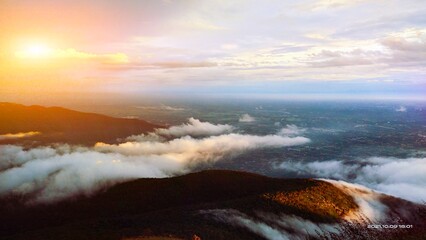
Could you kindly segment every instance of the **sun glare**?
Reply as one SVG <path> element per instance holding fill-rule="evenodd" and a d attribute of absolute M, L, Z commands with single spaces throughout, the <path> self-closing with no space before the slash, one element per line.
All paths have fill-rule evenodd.
<path fill-rule="evenodd" d="M 53 50 L 46 45 L 44 44 L 37 43 L 33 43 L 25 47 L 21 50 L 16 52 L 16 54 L 15 55 L 20 58 L 44 58 L 49 57 L 52 53 Z"/>

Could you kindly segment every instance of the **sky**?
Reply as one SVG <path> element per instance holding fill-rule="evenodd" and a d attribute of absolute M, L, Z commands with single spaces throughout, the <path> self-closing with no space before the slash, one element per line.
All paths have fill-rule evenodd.
<path fill-rule="evenodd" d="M 303 94 L 317 96 L 337 95 L 344 96 L 370 95 L 422 98 L 426 91 L 426 3 L 422 0 L 312 0 L 292 1 L 288 0 L 242 1 L 211 0 L 207 1 L 185 0 L 178 1 L 170 0 L 124 0 L 118 1 L 96 0 L 89 1 L 77 0 L 0 0 L 0 92 L 3 96 L 16 95 L 59 93 L 129 93 L 190 94 L 194 93 L 281 96 Z"/>

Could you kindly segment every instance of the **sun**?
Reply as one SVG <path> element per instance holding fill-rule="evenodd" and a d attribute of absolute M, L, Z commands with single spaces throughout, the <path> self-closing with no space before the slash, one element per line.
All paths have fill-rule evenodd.
<path fill-rule="evenodd" d="M 45 44 L 41 43 L 32 43 L 30 44 L 29 44 L 19 51 L 15 52 L 15 55 L 20 58 L 28 58 L 32 59 L 47 58 L 51 56 L 53 52 L 52 48 L 51 48 Z"/>

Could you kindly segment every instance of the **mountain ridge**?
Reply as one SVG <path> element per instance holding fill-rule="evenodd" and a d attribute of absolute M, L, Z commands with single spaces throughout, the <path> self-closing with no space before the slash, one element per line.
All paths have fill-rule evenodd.
<path fill-rule="evenodd" d="M 9 135 L 9 137 L 0 140 L 0 144 L 47 145 L 55 143 L 59 143 L 76 144 L 90 146 L 98 142 L 117 143 L 118 139 L 151 131 L 162 126 L 147 122 L 147 121 L 136 119 L 117 118 L 95 113 L 89 113 L 72 110 L 61 107 L 45 107 L 38 105 L 27 106 L 14 103 L 0 102 L 0 135 Z M 29 132 L 37 132 L 38 134 L 29 135 L 25 137 L 19 136 L 13 137 L 13 134 L 26 133 Z"/>

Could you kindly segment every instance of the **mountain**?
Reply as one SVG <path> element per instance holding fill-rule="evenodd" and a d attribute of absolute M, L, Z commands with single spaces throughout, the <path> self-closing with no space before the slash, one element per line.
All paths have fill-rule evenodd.
<path fill-rule="evenodd" d="M 25 199 L 17 197 L 4 197 L 0 201 L 0 239 L 173 239 L 266 239 L 286 239 L 272 234 L 279 234 L 278 229 L 296 238 L 302 236 L 318 226 L 331 229 L 348 216 L 362 214 L 361 198 L 368 200 L 378 199 L 372 206 L 382 205 L 382 209 L 388 208 L 407 224 L 416 224 L 417 229 L 408 232 L 416 237 L 423 235 L 421 221 L 426 222 L 423 209 L 420 220 L 414 220 L 414 212 L 423 208 L 413 203 L 378 193 L 372 193 L 359 189 L 359 197 L 347 193 L 358 191 L 356 188 L 344 187 L 326 181 L 310 179 L 281 179 L 267 177 L 250 173 L 224 170 L 209 170 L 176 177 L 157 179 L 140 179 L 119 184 L 88 197 L 78 196 L 64 202 L 41 205 L 25 205 Z M 409 217 L 404 217 L 404 212 L 410 212 Z M 387 239 L 399 239 L 388 236 Z"/>
<path fill-rule="evenodd" d="M 17 104 L 1 102 L 0 105 L 0 144 L 11 144 L 42 145 L 54 143 L 63 143 L 87 145 L 92 145 L 99 141 L 110 143 L 115 143 L 120 138 L 124 138 L 132 135 L 144 133 L 162 127 L 142 120 L 132 119 L 116 118 L 94 113 L 85 113 L 58 107 L 26 106 Z"/>

